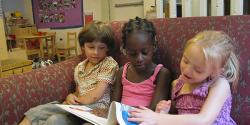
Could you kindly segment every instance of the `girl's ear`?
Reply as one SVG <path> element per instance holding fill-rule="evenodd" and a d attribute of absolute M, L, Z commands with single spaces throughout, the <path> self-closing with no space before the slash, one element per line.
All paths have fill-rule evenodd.
<path fill-rule="evenodd" d="M 80 47 L 82 54 L 83 55 L 85 56 L 85 49 L 83 45 L 82 47 Z"/>
<path fill-rule="evenodd" d="M 120 52 L 124 55 L 126 55 L 126 50 L 124 49 L 124 45 L 123 43 L 120 47 Z"/>
<path fill-rule="evenodd" d="M 153 53 L 156 53 L 157 49 L 157 47 L 155 43 L 153 46 Z"/>
<path fill-rule="evenodd" d="M 220 69 L 216 70 L 213 71 L 211 76 L 209 77 L 213 78 L 217 77 L 223 74 L 224 72 L 224 68 L 218 68 Z"/>

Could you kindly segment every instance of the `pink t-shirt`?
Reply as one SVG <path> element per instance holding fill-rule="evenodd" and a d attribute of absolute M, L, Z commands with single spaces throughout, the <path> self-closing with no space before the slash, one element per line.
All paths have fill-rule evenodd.
<path fill-rule="evenodd" d="M 121 102 L 124 104 L 126 104 L 132 106 L 139 106 L 139 105 L 148 107 L 150 104 L 155 91 L 155 86 L 154 82 L 158 73 L 162 67 L 163 66 L 162 64 L 158 64 L 155 69 L 154 72 L 154 73 L 150 78 L 139 83 L 135 83 L 131 82 L 126 79 L 127 69 L 130 63 L 126 63 L 123 68 L 122 80 L 123 90 L 122 94 L 122 98 Z"/>

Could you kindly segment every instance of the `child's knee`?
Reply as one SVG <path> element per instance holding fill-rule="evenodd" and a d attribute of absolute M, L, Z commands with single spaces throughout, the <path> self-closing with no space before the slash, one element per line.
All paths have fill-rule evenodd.
<path fill-rule="evenodd" d="M 68 124 L 67 121 L 67 116 L 63 114 L 55 114 L 51 116 L 46 120 L 46 125 L 64 125 Z"/>

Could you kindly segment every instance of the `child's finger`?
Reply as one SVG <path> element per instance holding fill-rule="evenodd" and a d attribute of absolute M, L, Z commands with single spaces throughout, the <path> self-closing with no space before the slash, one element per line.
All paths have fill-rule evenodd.
<path fill-rule="evenodd" d="M 139 106 L 139 108 L 144 110 L 148 110 L 149 109 L 143 106 Z"/>
<path fill-rule="evenodd" d="M 74 97 L 74 100 L 78 103 L 81 101 L 76 97 Z"/>
<path fill-rule="evenodd" d="M 139 123 L 144 121 L 143 118 L 139 118 L 131 117 L 133 118 L 128 118 L 127 120 L 132 122 L 136 122 Z"/>

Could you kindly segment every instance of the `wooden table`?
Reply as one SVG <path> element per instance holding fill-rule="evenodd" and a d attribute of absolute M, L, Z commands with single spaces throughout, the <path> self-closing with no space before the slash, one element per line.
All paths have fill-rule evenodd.
<path fill-rule="evenodd" d="M 51 43 L 52 47 L 52 55 L 55 55 L 56 54 L 55 50 L 56 52 L 55 39 L 55 34 L 47 34 L 43 35 L 24 35 L 16 36 L 17 44 L 19 43 L 17 42 L 23 42 L 23 47 L 20 48 L 23 48 L 28 51 L 29 49 L 26 42 L 29 42 L 35 39 L 36 40 L 39 42 L 41 58 L 42 56 L 44 59 L 44 50 L 43 41 L 41 40 L 45 40 L 46 43 L 46 39 L 47 37 L 51 37 L 55 40 L 50 41 L 53 43 Z"/>

